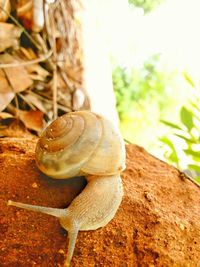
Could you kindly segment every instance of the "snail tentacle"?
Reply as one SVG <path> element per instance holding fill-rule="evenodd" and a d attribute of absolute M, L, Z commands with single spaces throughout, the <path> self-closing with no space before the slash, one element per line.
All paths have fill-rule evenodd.
<path fill-rule="evenodd" d="M 9 200 L 7 204 L 33 211 L 40 212 L 54 216 L 58 218 L 62 226 L 68 233 L 69 242 L 68 247 L 67 258 L 65 262 L 65 266 L 69 266 L 72 258 L 78 233 L 81 230 L 95 230 L 106 225 L 115 215 L 123 198 L 123 189 L 120 175 L 121 171 L 125 169 L 125 146 L 122 138 L 118 130 L 106 119 L 96 114 L 89 111 L 77 111 L 65 115 L 59 118 L 49 125 L 43 133 L 36 146 L 36 163 L 41 171 L 53 178 L 62 179 L 82 175 L 86 177 L 88 184 L 84 189 L 71 203 L 66 209 L 61 209 L 30 205 Z"/>
<path fill-rule="evenodd" d="M 69 237 L 68 249 L 67 258 L 64 264 L 64 266 L 68 267 L 69 265 L 70 267 L 70 263 L 73 256 L 74 251 L 77 238 L 79 230 L 78 228 L 77 230 L 75 226 L 72 231 L 68 231 L 68 239 Z"/>
<path fill-rule="evenodd" d="M 66 210 L 64 209 L 51 208 L 49 207 L 34 205 L 26 204 L 19 202 L 17 202 L 9 200 L 7 204 L 11 206 L 14 206 L 28 210 L 36 212 L 38 212 L 54 216 L 54 217 L 61 218 L 65 216 L 66 216 Z"/>
<path fill-rule="evenodd" d="M 51 208 L 42 206 L 32 205 L 22 203 L 9 200 L 8 203 L 8 205 L 14 206 L 28 210 L 36 212 L 38 212 L 54 216 L 55 217 L 59 218 L 60 221 L 65 221 L 63 228 L 65 228 L 68 232 L 68 236 L 69 240 L 67 258 L 65 264 L 66 267 L 69 266 L 72 258 L 78 233 L 79 231 L 78 225 L 77 225 L 75 219 L 72 223 L 71 220 L 71 215 L 70 217 L 66 215 L 68 214 L 67 209 L 63 209 Z"/>

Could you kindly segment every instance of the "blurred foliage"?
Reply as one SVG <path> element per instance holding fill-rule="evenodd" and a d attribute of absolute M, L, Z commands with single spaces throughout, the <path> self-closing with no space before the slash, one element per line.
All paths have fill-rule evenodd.
<path fill-rule="evenodd" d="M 127 117 L 134 105 L 134 103 L 141 104 L 145 102 L 149 105 L 157 105 L 160 112 L 165 111 L 166 102 L 171 95 L 166 91 L 173 83 L 175 73 L 164 72 L 163 67 L 160 63 L 160 55 L 158 54 L 152 56 L 144 62 L 143 67 L 130 69 L 124 67 L 118 66 L 114 68 L 113 73 L 113 84 L 116 95 L 117 103 L 117 108 L 121 121 Z"/>
<path fill-rule="evenodd" d="M 143 65 L 137 68 L 128 68 L 120 66 L 115 66 L 113 69 L 113 85 L 116 96 L 118 113 L 120 118 L 120 128 L 124 138 L 130 141 L 144 146 L 148 149 L 155 144 L 156 135 L 158 138 L 160 129 L 165 127 L 160 122 L 161 118 L 172 116 L 170 113 L 173 106 L 177 105 L 173 95 L 174 80 L 176 73 L 167 70 L 161 62 L 159 53 L 147 59 L 143 64 Z M 161 127 L 157 127 L 159 123 Z"/>
<path fill-rule="evenodd" d="M 154 153 L 155 149 L 160 148 L 162 155 L 160 154 L 168 162 L 183 170 L 187 170 L 189 175 L 193 177 L 200 182 L 200 151 L 200 99 L 199 88 L 188 74 L 184 72 L 184 80 L 181 74 L 182 79 L 187 86 L 186 91 L 191 97 L 188 104 L 185 104 L 184 88 L 177 87 L 175 80 L 178 73 L 166 69 L 160 59 L 160 55 L 156 54 L 145 61 L 141 67 L 137 68 L 128 68 L 120 66 L 116 66 L 113 70 L 113 85 L 116 96 L 117 108 L 120 119 L 120 129 L 125 139 L 133 143 L 139 144 Z M 190 88 L 188 89 L 188 83 Z"/>
<path fill-rule="evenodd" d="M 129 3 L 132 4 L 137 7 L 143 8 L 145 14 L 146 13 L 150 12 L 154 9 L 165 0 L 129 0 Z"/>
<path fill-rule="evenodd" d="M 180 109 L 180 124 L 173 123 L 170 121 L 161 120 L 164 124 L 171 128 L 172 132 L 168 137 L 164 136 L 160 138 L 161 142 L 165 144 L 166 147 L 165 156 L 168 161 L 176 165 L 177 167 L 187 169 L 186 173 L 193 177 L 197 181 L 200 183 L 200 105 L 199 107 L 200 99 L 200 91 L 198 87 L 192 79 L 187 73 L 184 73 L 184 77 L 189 84 L 191 88 L 191 96 L 189 100 L 187 105 L 182 106 Z M 184 168 L 183 165 L 184 165 L 182 161 L 185 157 L 186 161 Z"/>

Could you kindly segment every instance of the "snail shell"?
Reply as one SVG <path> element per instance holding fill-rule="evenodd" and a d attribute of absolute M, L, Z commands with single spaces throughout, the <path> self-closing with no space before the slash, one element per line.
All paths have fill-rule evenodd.
<path fill-rule="evenodd" d="M 40 170 L 49 176 L 59 179 L 82 175 L 111 175 L 121 171 L 121 170 L 125 168 L 125 154 L 123 141 L 118 131 L 108 120 L 88 111 L 77 111 L 79 112 L 69 113 L 54 121 L 43 133 L 36 147 L 36 162 Z"/>
<path fill-rule="evenodd" d="M 36 147 L 36 161 L 37 165 L 41 171 L 51 177 L 58 179 L 62 179 L 82 175 L 86 177 L 88 183 L 84 190 L 78 195 L 66 209 L 56 209 L 38 206 L 29 205 L 11 201 L 7 204 L 52 215 L 59 218 L 61 225 L 68 231 L 69 241 L 67 259 L 64 266 L 69 266 L 73 253 L 77 236 L 79 230 L 94 230 L 107 224 L 114 216 L 122 200 L 123 192 L 120 173 L 125 167 L 125 148 L 123 140 L 118 129 L 113 126 L 112 123 L 103 117 L 89 111 L 78 111 L 64 115 L 53 122 L 48 126 L 41 136 Z"/>

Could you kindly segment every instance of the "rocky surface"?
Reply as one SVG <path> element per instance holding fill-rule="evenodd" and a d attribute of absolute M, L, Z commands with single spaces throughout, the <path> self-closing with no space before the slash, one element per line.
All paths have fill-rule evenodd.
<path fill-rule="evenodd" d="M 148 154 L 143 148 L 133 145 L 127 145 L 127 167 L 122 176 L 124 187 L 124 195 L 122 203 L 114 219 L 105 227 L 94 231 L 84 231 L 79 233 L 71 266 L 95 267 L 102 266 L 128 267 L 151 266 L 170 266 L 191 267 L 200 266 L 200 188 L 194 184 L 176 169 Z M 1 138 L 0 143 L 0 266 L 20 267 L 39 266 L 45 267 L 62 266 L 67 249 L 67 233 L 61 228 L 57 219 L 53 217 L 7 206 L 7 200 L 11 199 L 16 201 L 54 207 L 66 207 L 79 192 L 83 189 L 86 184 L 84 178 L 76 178 L 64 181 L 56 181 L 47 177 L 40 173 L 35 164 L 34 158 L 35 138 Z"/>

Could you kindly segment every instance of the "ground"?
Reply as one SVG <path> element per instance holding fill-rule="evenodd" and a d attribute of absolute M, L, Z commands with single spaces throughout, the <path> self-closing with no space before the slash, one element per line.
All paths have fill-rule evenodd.
<path fill-rule="evenodd" d="M 200 188 L 194 184 L 176 169 L 150 155 L 142 148 L 135 145 L 126 146 L 127 154 L 127 167 L 122 176 L 124 188 L 124 195 L 122 203 L 114 219 L 106 226 L 95 231 L 84 231 L 79 233 L 71 266 L 96 267 L 101 266 L 128 267 L 165 266 L 196 267 L 200 266 Z M 37 169 L 34 158 L 34 153 L 36 138 L 0 138 L 0 267 L 19 267 L 40 266 L 45 267 L 62 266 L 67 249 L 67 234 L 61 227 L 57 219 L 50 216 L 19 209 L 6 205 L 9 199 L 22 202 L 53 207 L 67 207 L 72 200 L 84 187 L 86 183 L 84 178 L 74 178 L 67 181 L 56 181 L 45 176 Z"/>

